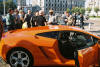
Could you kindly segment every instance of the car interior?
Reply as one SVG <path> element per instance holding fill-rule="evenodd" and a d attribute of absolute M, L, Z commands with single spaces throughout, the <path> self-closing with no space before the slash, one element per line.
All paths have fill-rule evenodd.
<path fill-rule="evenodd" d="M 92 36 L 82 33 L 78 32 L 70 31 L 63 31 L 59 32 L 58 38 L 59 46 L 58 44 L 60 52 L 64 58 L 70 59 L 74 59 L 74 55 L 75 51 L 80 50 L 86 48 L 87 48 L 94 45 L 94 41 Z"/>

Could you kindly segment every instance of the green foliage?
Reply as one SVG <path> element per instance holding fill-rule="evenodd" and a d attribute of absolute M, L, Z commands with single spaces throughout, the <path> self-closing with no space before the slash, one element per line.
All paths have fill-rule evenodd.
<path fill-rule="evenodd" d="M 74 9 L 71 9 L 71 12 L 74 13 L 75 12 Z"/>
<path fill-rule="evenodd" d="M 79 12 L 80 10 L 80 8 L 76 7 L 74 8 L 74 12 Z"/>
<path fill-rule="evenodd" d="M 72 8 L 71 11 L 73 13 L 79 12 L 80 13 L 84 14 L 85 13 L 85 9 L 84 8 L 74 7 L 76 8 Z"/>
<path fill-rule="evenodd" d="M 88 7 L 88 8 L 85 9 L 90 13 L 92 9 Z"/>
<path fill-rule="evenodd" d="M 70 11 L 70 9 L 68 7 L 66 11 L 69 13 Z"/>
<path fill-rule="evenodd" d="M 83 14 L 85 13 L 85 9 L 84 8 L 80 8 L 80 13 Z"/>
<path fill-rule="evenodd" d="M 94 16 L 96 17 L 92 16 L 88 16 L 91 18 L 100 18 L 100 16 Z"/>
<path fill-rule="evenodd" d="M 95 7 L 94 10 L 96 13 L 100 10 L 99 9 L 98 7 Z"/>

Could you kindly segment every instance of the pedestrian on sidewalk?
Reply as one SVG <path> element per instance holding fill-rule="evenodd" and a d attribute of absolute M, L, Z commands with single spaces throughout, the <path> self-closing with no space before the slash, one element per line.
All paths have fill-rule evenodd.
<path fill-rule="evenodd" d="M 73 13 L 72 15 L 74 20 L 73 25 L 74 27 L 76 24 L 76 19 L 77 21 L 76 13 Z"/>
<path fill-rule="evenodd" d="M 44 11 L 42 10 L 39 11 L 39 17 L 38 15 L 37 19 L 36 23 L 37 21 L 37 26 L 46 26 L 47 25 L 46 18 L 44 16 Z"/>
<path fill-rule="evenodd" d="M 20 23 L 20 29 L 21 29 L 24 22 L 24 20 L 25 14 L 23 10 L 21 10 L 19 11 Z"/>
<path fill-rule="evenodd" d="M 19 12 L 16 8 L 14 14 L 15 15 L 13 15 L 15 19 L 15 24 L 16 26 L 15 25 L 16 29 L 20 29 L 20 19 Z"/>
<path fill-rule="evenodd" d="M 0 20 L 0 41 L 2 36 L 3 30 L 3 23 L 1 17 Z"/>
<path fill-rule="evenodd" d="M 63 17 L 62 15 L 63 20 L 65 23 L 67 25 L 69 13 L 65 11 Z"/>
<path fill-rule="evenodd" d="M 57 17 L 53 15 L 53 10 L 49 10 L 49 16 L 48 21 L 48 25 L 57 25 L 56 18 Z"/>
<path fill-rule="evenodd" d="M 15 19 L 13 15 L 14 12 L 13 9 L 9 8 L 8 13 L 6 17 L 6 23 L 8 31 L 13 30 L 15 30 Z"/>
<path fill-rule="evenodd" d="M 74 20 L 72 16 L 73 15 L 69 15 L 68 13 L 67 24 L 68 26 L 72 26 L 74 21 Z"/>
<path fill-rule="evenodd" d="M 25 23 L 26 21 L 29 29 L 31 26 L 31 21 L 30 23 L 31 18 L 33 15 L 31 13 L 31 9 L 30 11 L 29 9 L 27 14 L 25 14 L 25 19 L 24 17 Z"/>
<path fill-rule="evenodd" d="M 34 14 L 31 18 L 31 21 L 30 22 L 32 23 L 32 27 L 36 27 L 37 25 L 37 17 L 39 16 L 39 12 L 36 12 L 35 15 Z"/>
<path fill-rule="evenodd" d="M 80 14 L 80 28 L 84 29 L 84 19 L 83 14 Z"/>

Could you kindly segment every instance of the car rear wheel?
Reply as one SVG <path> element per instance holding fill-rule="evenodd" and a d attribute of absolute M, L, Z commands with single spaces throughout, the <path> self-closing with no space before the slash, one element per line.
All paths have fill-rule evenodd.
<path fill-rule="evenodd" d="M 12 67 L 32 67 L 33 63 L 33 59 L 31 53 L 25 49 L 21 48 L 14 48 L 16 49 L 12 49 L 12 50 L 8 52 L 7 57 L 7 61 L 11 66 Z"/>

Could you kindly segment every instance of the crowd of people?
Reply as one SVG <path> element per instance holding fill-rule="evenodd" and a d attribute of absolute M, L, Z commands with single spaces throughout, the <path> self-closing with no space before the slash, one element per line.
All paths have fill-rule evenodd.
<path fill-rule="evenodd" d="M 32 11 L 30 10 L 26 11 L 28 12 L 26 13 L 22 10 L 18 10 L 16 9 L 14 10 L 10 8 L 8 11 L 8 14 L 6 16 L 6 23 L 7 31 L 18 29 L 25 28 L 29 28 L 39 26 L 54 25 L 58 25 L 58 24 L 57 20 L 56 22 L 57 18 L 54 14 L 54 11 L 53 10 L 49 10 L 49 13 L 48 18 L 46 18 L 43 10 L 37 11 L 39 12 L 32 13 Z M 69 14 L 69 13 L 65 11 L 64 15 L 62 17 L 65 24 L 66 25 L 71 26 L 75 26 L 77 22 L 80 22 L 80 28 L 84 29 L 84 25 L 83 27 L 84 23 L 83 20 L 84 22 L 84 18 L 82 14 L 78 13 Z"/>
<path fill-rule="evenodd" d="M 71 14 L 70 14 L 67 12 L 65 12 L 63 16 L 62 16 L 64 21 L 66 25 L 71 26 L 76 26 L 77 21 L 80 25 L 79 24 L 80 28 L 84 29 L 84 25 L 83 27 L 84 23 L 84 18 L 83 14 L 79 13 L 79 12 Z"/>

